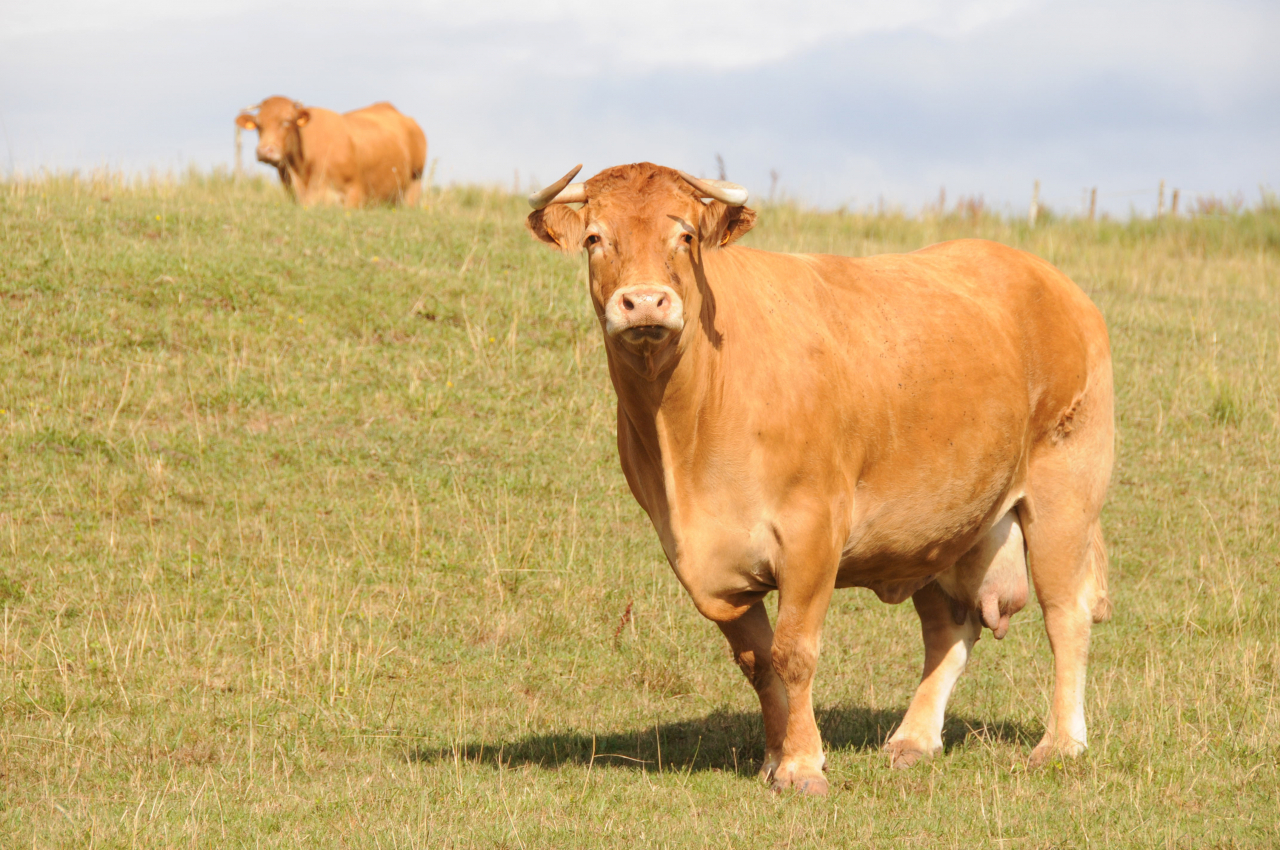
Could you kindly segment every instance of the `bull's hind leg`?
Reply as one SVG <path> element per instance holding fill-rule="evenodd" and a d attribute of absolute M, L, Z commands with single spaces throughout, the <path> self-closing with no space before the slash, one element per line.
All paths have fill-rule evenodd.
<path fill-rule="evenodd" d="M 955 684 L 965 668 L 974 643 L 979 639 L 981 626 L 976 615 L 968 611 L 962 612 L 964 622 L 957 624 L 953 612 L 953 601 L 942 591 L 937 582 L 932 582 L 913 594 L 912 601 L 920 618 L 925 648 L 924 671 L 921 682 L 901 723 L 886 743 L 894 768 L 906 768 L 941 751 L 943 745 L 941 737 L 945 708 Z"/>
<path fill-rule="evenodd" d="M 760 774 L 765 781 L 771 781 L 781 761 L 788 716 L 788 705 L 785 687 L 774 669 L 771 654 L 773 631 L 763 602 L 758 602 L 737 620 L 717 623 L 729 642 L 736 662 L 756 691 L 761 704 L 764 726 L 766 747 Z"/>
<path fill-rule="evenodd" d="M 1082 425 L 1033 457 L 1028 474 L 1028 510 L 1022 512 L 1030 569 L 1054 657 L 1054 688 L 1045 734 L 1031 755 L 1032 766 L 1041 764 L 1054 755 L 1077 756 L 1088 746 L 1084 708 L 1086 669 L 1091 625 L 1108 617 L 1111 608 L 1106 593 L 1107 559 L 1099 518 L 1112 463 L 1112 432 L 1110 382 L 1104 393 L 1095 393 L 1092 410 L 1085 404 Z"/>
<path fill-rule="evenodd" d="M 924 675 L 903 720 L 886 745 L 893 758 L 893 767 L 905 768 L 942 750 L 941 733 L 947 701 L 985 624 L 999 640 L 1008 630 L 1010 617 L 1024 606 L 1029 593 L 1024 539 L 1015 509 L 1011 509 L 949 570 L 939 575 L 935 581 L 912 596 L 920 620 L 925 647 Z"/>
<path fill-rule="evenodd" d="M 1099 578 L 1105 575 L 1106 556 L 1097 519 L 1081 530 L 1077 517 L 1059 518 L 1040 517 L 1027 530 L 1031 570 L 1054 658 L 1054 689 L 1044 736 L 1032 753 L 1031 762 L 1035 767 L 1054 755 L 1077 756 L 1087 747 L 1087 732 L 1084 711 L 1086 671 L 1091 625 L 1104 617 L 1109 607 Z"/>

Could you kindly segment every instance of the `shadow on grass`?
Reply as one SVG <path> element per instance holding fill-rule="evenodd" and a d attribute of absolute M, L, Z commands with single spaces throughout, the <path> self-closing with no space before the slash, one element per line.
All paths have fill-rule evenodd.
<path fill-rule="evenodd" d="M 442 747 L 422 746 L 405 752 L 408 761 L 428 763 L 458 760 L 494 765 L 518 766 L 531 764 L 547 767 L 589 764 L 639 770 L 722 771 L 752 776 L 758 769 L 765 745 L 760 713 L 715 711 L 703 718 L 663 724 L 641 729 L 596 733 L 572 731 L 527 736 L 513 740 L 473 741 Z M 827 753 L 845 750 L 878 751 L 901 719 L 903 712 L 872 709 L 859 706 L 838 706 L 818 710 L 817 719 Z M 988 723 L 960 717 L 949 717 L 942 732 L 946 751 L 967 742 L 986 741 L 1030 746 L 1038 739 L 1039 731 L 1011 721 Z"/>

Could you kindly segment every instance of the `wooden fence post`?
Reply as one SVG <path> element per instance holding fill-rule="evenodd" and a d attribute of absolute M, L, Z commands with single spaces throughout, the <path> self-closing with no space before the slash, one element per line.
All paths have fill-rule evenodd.
<path fill-rule="evenodd" d="M 237 180 L 241 178 L 243 174 L 242 155 L 242 140 L 241 136 L 242 130 L 238 123 L 235 127 L 235 168 L 234 175 Z"/>
<path fill-rule="evenodd" d="M 1090 197 L 1088 217 L 1089 221 L 1094 221 L 1096 214 L 1097 187 L 1093 187 L 1090 193 Z"/>
<path fill-rule="evenodd" d="M 1028 222 L 1030 226 L 1034 227 L 1037 219 L 1040 207 L 1039 201 L 1040 187 L 1040 180 L 1035 180 L 1033 188 L 1033 192 L 1028 215 Z"/>
<path fill-rule="evenodd" d="M 1178 212 L 1180 195 L 1180 191 L 1178 188 L 1174 188 L 1172 193 L 1171 202 L 1171 217 L 1177 218 Z"/>
<path fill-rule="evenodd" d="M 1161 179 L 1159 184 L 1158 197 L 1157 218 L 1163 218 L 1165 211 L 1165 188 L 1166 184 L 1164 179 Z"/>

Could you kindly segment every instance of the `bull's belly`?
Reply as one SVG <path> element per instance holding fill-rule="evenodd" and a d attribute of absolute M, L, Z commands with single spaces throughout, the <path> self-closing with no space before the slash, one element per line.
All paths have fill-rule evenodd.
<path fill-rule="evenodd" d="M 922 567 L 918 558 L 905 557 L 886 568 L 870 568 L 864 563 L 843 563 L 837 586 L 865 587 L 874 591 L 882 601 L 892 604 L 900 603 L 931 582 L 935 582 L 950 603 L 952 615 L 957 625 L 963 625 L 972 614 L 999 639 L 1006 634 L 1012 616 L 1026 605 L 1030 591 L 1025 544 L 1018 511 L 1010 506 L 990 528 L 983 528 L 972 542 L 958 543 L 964 550 L 954 561 L 938 561 Z"/>
<path fill-rule="evenodd" d="M 939 576 L 948 575 L 1004 518 L 1009 516 L 1022 495 L 1020 489 L 993 502 L 975 504 L 958 511 L 923 510 L 908 522 L 885 520 L 865 524 L 852 532 L 842 554 L 836 577 L 836 588 L 861 587 L 873 590 L 883 601 L 896 604 L 910 597 L 913 593 Z"/>
<path fill-rule="evenodd" d="M 862 587 L 872 589 L 884 602 L 900 602 L 956 565 L 1023 497 L 1023 478 L 1016 458 L 992 457 L 986 474 L 926 493 L 917 488 L 895 487 L 888 492 L 876 486 L 858 487 L 847 496 L 805 497 L 773 506 L 713 497 L 681 498 L 679 493 L 668 493 L 667 510 L 649 511 L 671 566 L 701 612 L 715 621 L 732 619 L 784 581 L 779 566 L 826 572 L 831 563 L 802 565 L 803 537 L 813 531 L 814 505 L 857 505 L 844 530 L 830 529 L 846 536 L 835 572 L 835 588 Z M 765 488 L 745 486 L 736 491 L 749 493 Z"/>

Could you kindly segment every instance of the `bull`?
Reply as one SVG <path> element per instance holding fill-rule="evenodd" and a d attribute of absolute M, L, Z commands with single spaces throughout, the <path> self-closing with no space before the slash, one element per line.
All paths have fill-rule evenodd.
<path fill-rule="evenodd" d="M 774 789 L 826 793 L 824 753 L 811 702 L 825 614 L 835 588 L 868 587 L 888 604 L 912 599 L 921 623 L 925 651 L 923 676 L 901 722 L 884 743 L 896 768 L 940 753 L 945 706 L 984 626 L 1001 639 L 1034 585 L 1054 657 L 1053 696 L 1043 736 L 1030 755 L 1031 764 L 1081 753 L 1087 745 L 1084 699 L 1090 626 L 1108 617 L 1107 556 L 1099 519 L 1113 463 L 1113 387 L 1108 334 L 1101 313 L 1069 278 L 1036 256 L 985 240 L 956 240 L 909 253 L 862 258 L 764 252 L 735 244 L 757 219 L 741 187 L 643 163 L 608 168 L 584 183 L 570 183 L 580 168 L 530 198 L 529 230 L 539 239 L 564 251 L 587 254 L 590 296 L 601 328 L 617 406 L 617 447 L 626 483 L 652 523 L 675 575 L 701 614 L 717 624 L 760 701 L 766 736 L 761 775 Z M 778 591 L 776 623 L 771 624 L 762 599 Z"/>
<path fill-rule="evenodd" d="M 305 206 L 338 202 L 348 208 L 380 203 L 418 203 L 427 149 L 426 137 L 417 123 L 385 101 L 342 114 L 316 107 L 310 107 L 276 95 L 240 112 L 235 123 L 244 130 L 258 130 L 257 160 L 276 169 L 282 184 L 291 195 Z"/>

